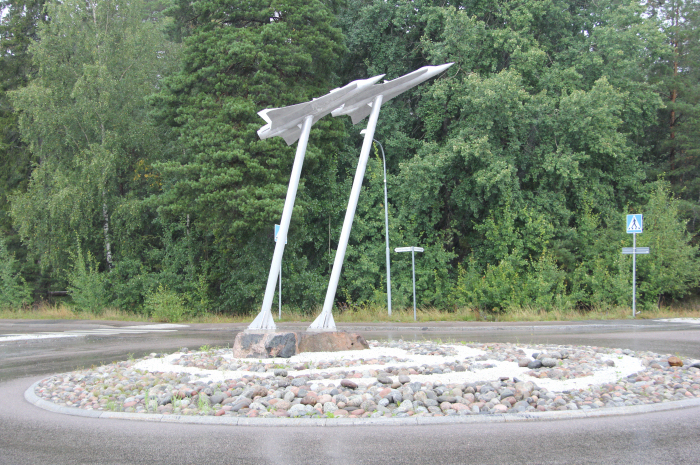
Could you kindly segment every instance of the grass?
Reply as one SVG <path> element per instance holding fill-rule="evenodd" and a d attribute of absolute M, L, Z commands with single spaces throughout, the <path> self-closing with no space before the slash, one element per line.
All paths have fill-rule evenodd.
<path fill-rule="evenodd" d="M 17 309 L 0 309 L 0 319 L 15 319 L 78 320 L 101 320 L 118 321 L 141 322 L 154 322 L 155 320 L 149 319 L 146 315 L 124 311 L 113 308 L 107 308 L 98 314 L 76 311 L 69 306 L 63 303 L 54 305 L 46 303 L 42 303 L 33 307 Z M 249 315 L 235 316 L 230 316 L 214 314 L 208 314 L 183 320 L 182 323 L 242 323 L 251 321 L 253 317 Z"/>
<path fill-rule="evenodd" d="M 555 309 L 547 311 L 531 307 L 518 307 L 501 313 L 485 312 L 465 307 L 447 311 L 429 307 L 417 309 L 417 321 L 421 323 L 441 321 L 480 321 L 503 322 L 532 321 L 571 321 L 590 320 L 631 319 L 631 307 L 613 307 L 589 310 L 569 309 L 565 310 Z M 71 320 L 100 320 L 142 322 L 153 322 L 146 315 L 108 308 L 99 314 L 75 311 L 64 303 L 54 305 L 45 303 L 31 307 L 16 309 L 0 309 L 0 319 Z M 372 305 L 366 305 L 334 310 L 334 320 L 339 323 L 367 323 L 374 322 L 413 323 L 413 308 L 392 308 L 392 316 L 388 315 L 386 306 Z M 637 317 L 641 319 L 674 318 L 700 318 L 700 297 L 695 299 L 651 310 L 637 311 Z M 258 312 L 248 314 L 236 315 L 206 314 L 178 321 L 182 323 L 250 323 Z M 281 322 L 310 322 L 321 312 L 320 307 L 307 312 L 297 308 L 283 308 Z M 277 312 L 273 311 L 273 316 L 278 323 Z"/>

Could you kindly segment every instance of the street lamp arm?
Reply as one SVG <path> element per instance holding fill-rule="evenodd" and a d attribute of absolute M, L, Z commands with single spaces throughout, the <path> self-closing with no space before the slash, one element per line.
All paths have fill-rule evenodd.
<path fill-rule="evenodd" d="M 386 172 L 387 174 L 386 167 L 386 162 L 385 153 L 383 149 L 383 147 L 381 143 L 375 139 L 372 140 L 377 143 L 380 147 L 382 154 L 383 161 L 384 175 L 384 182 L 386 186 L 387 179 Z"/>
<path fill-rule="evenodd" d="M 384 182 L 386 185 L 387 179 L 386 172 L 386 162 L 385 153 L 383 147 L 383 145 L 377 140 L 373 138 L 373 142 L 377 143 L 379 146 L 381 150 L 383 160 L 384 178 Z M 366 132 L 366 129 L 364 129 L 359 133 L 363 136 Z"/>

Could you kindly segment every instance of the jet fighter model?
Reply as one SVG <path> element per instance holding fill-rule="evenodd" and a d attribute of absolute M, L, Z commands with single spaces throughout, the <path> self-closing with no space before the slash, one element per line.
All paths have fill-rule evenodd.
<path fill-rule="evenodd" d="M 335 331 L 336 328 L 332 313 L 338 283 L 362 184 L 377 121 L 382 104 L 394 97 L 442 72 L 454 63 L 450 63 L 440 66 L 427 66 L 399 78 L 369 87 L 362 90 L 354 96 L 347 99 L 343 106 L 333 111 L 332 116 L 350 115 L 354 125 L 369 115 L 369 118 L 352 188 L 340 237 L 337 245 L 335 258 L 321 314 L 309 326 L 308 331 Z"/>
<path fill-rule="evenodd" d="M 334 89 L 324 96 L 316 98 L 311 101 L 280 108 L 265 109 L 257 113 L 268 123 L 257 131 L 261 140 L 277 136 L 282 137 L 289 146 L 299 139 L 302 131 L 302 123 L 307 116 L 313 115 L 313 124 L 340 106 L 348 99 L 372 86 L 384 77 L 383 74 L 363 80 L 356 80 L 341 88 Z"/>
<path fill-rule="evenodd" d="M 268 123 L 257 131 L 261 139 L 280 136 L 290 145 L 299 140 L 293 166 L 274 253 L 261 310 L 246 331 L 270 331 L 276 329 L 271 312 L 271 304 L 279 273 L 304 157 L 311 127 L 318 120 L 329 113 L 334 116 L 351 115 L 353 125 L 370 115 L 369 122 L 358 165 L 335 259 L 332 273 L 322 313 L 308 329 L 312 331 L 324 331 L 335 330 L 335 324 L 332 317 L 332 306 L 335 295 L 350 232 L 370 149 L 371 143 L 382 103 L 423 82 L 449 68 L 453 63 L 439 66 L 427 66 L 399 78 L 379 84 L 375 84 L 385 75 L 376 76 L 363 80 L 358 80 L 311 101 L 281 108 L 266 109 L 257 113 Z"/>
<path fill-rule="evenodd" d="M 347 98 L 342 106 L 332 111 L 332 116 L 350 115 L 353 125 L 361 121 L 371 113 L 372 107 L 372 102 L 377 95 L 382 95 L 382 100 L 383 104 L 411 88 L 441 73 L 453 65 L 455 63 L 447 63 L 447 64 L 436 66 L 426 66 L 396 79 L 372 86 L 363 88 L 356 94 Z"/>

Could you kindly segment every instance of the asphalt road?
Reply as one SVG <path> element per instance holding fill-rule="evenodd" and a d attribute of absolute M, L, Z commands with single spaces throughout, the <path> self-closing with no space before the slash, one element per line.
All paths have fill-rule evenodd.
<path fill-rule="evenodd" d="M 622 463 L 661 464 L 700 463 L 700 408 L 615 417 L 521 423 L 473 424 L 409 427 L 240 427 L 157 423 L 96 419 L 53 414 L 28 404 L 22 396 L 25 389 L 44 376 L 148 353 L 172 351 L 182 347 L 230 344 L 241 325 L 193 325 L 170 332 L 114 333 L 135 323 L 101 322 L 36 322 L 0 320 L 0 334 L 84 331 L 87 335 L 69 338 L 51 338 L 0 343 L 0 464 L 73 463 L 263 464 L 392 463 L 410 464 L 509 463 Z M 368 325 L 356 326 L 367 338 L 464 340 L 468 341 L 573 344 L 593 345 L 648 350 L 700 359 L 700 326 L 679 325 L 627 320 L 616 322 L 589 322 L 566 324 L 494 324 Z"/>

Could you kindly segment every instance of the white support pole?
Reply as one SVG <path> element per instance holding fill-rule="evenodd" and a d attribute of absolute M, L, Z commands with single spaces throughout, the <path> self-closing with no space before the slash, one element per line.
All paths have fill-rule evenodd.
<path fill-rule="evenodd" d="M 391 287 L 390 264 L 389 230 L 388 215 L 387 181 L 386 174 L 386 161 L 384 151 L 380 142 L 380 147 L 382 151 L 384 174 L 384 178 L 385 222 L 385 231 L 386 253 L 386 262 L 387 284 L 387 292 L 388 314 L 390 316 L 392 315 L 391 296 Z"/>
<path fill-rule="evenodd" d="M 282 284 L 281 267 L 280 265 L 279 278 L 278 295 L 279 311 L 278 320 L 281 320 L 282 300 L 281 302 Z"/>
<path fill-rule="evenodd" d="M 313 123 L 313 115 L 309 115 L 304 120 L 301 133 L 299 139 L 282 216 L 281 222 L 273 257 L 261 311 L 248 328 L 247 331 L 272 330 L 276 329 L 271 312 L 271 307 L 278 276 L 281 269 L 281 265 L 293 208 L 310 131 Z"/>
<path fill-rule="evenodd" d="M 636 316 L 636 233 L 633 233 L 633 290 L 633 306 L 632 304 L 633 312 L 633 318 L 637 317 Z"/>
<path fill-rule="evenodd" d="M 413 293 L 413 300 L 414 318 L 414 322 L 417 321 L 416 310 L 416 300 L 415 279 L 415 251 L 414 247 L 411 247 L 412 263 L 412 271 Z"/>
<path fill-rule="evenodd" d="M 334 302 L 338 283 L 354 217 L 370 152 L 383 97 L 379 95 L 374 98 L 362 147 L 354 179 L 350 197 L 337 249 L 333 267 L 322 312 L 309 327 L 308 331 L 335 331 L 336 327 L 332 315 L 332 309 Z"/>

